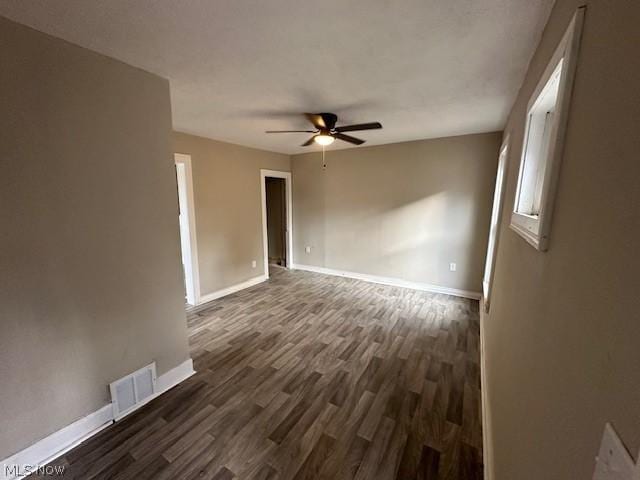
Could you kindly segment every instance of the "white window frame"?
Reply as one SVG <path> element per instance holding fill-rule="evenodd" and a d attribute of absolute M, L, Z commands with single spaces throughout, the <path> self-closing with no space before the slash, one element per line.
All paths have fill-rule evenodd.
<path fill-rule="evenodd" d="M 563 37 L 550 60 L 527 105 L 527 118 L 518 178 L 518 182 L 510 225 L 511 228 L 539 251 L 546 251 L 548 247 L 553 207 L 558 180 L 569 111 L 572 90 L 577 63 L 577 59 L 584 16 L 585 7 L 579 7 L 574 15 Z M 544 166 L 544 174 L 539 194 L 539 213 L 535 215 L 518 212 L 519 199 L 523 186 L 523 174 L 530 139 L 529 136 L 531 112 L 549 82 L 561 63 L 560 78 L 554 117 L 552 122 L 548 146 L 545 157 L 539 160 Z"/>
<path fill-rule="evenodd" d="M 506 175 L 508 153 L 509 149 L 509 137 L 507 134 L 499 151 L 499 156 L 493 202 L 487 251 L 483 281 L 483 291 L 485 311 L 489 311 L 491 288 L 493 281 L 498 246 L 500 234 L 500 227 L 502 215 L 502 206 L 504 195 L 504 187 Z"/>

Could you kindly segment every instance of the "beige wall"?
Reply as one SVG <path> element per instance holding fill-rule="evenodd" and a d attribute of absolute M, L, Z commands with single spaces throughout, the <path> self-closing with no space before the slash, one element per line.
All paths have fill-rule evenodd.
<path fill-rule="evenodd" d="M 599 1 L 558 0 L 505 129 L 511 136 L 505 204 L 490 317 L 484 323 L 486 364 L 496 480 L 569 480 L 590 478 L 605 422 L 611 421 L 635 456 L 640 448 L 640 298 L 638 291 L 640 220 L 640 88 L 640 65 L 638 59 L 640 3 L 635 0 Z M 513 204 L 523 136 L 526 103 L 551 54 L 565 30 L 577 6 L 587 3 L 587 9 L 548 253 L 538 252 L 508 228 L 509 210 Z"/>
<path fill-rule="evenodd" d="M 501 133 L 490 133 L 333 151 L 327 153 L 327 168 L 323 171 L 321 154 L 317 152 L 292 157 L 293 182 L 294 248 L 294 263 L 402 279 L 470 291 L 480 291 L 483 263 L 485 257 L 492 195 Z M 448 265 L 452 262 L 457 263 L 457 272 L 451 272 Z M 311 247 L 311 253 L 305 253 L 305 245 Z"/>
<path fill-rule="evenodd" d="M 192 167 L 201 294 L 205 295 L 240 283 L 264 273 L 260 177 L 260 169 L 290 171 L 290 157 L 286 155 L 264 151 L 180 133 L 174 131 L 173 146 L 175 152 L 191 155 Z M 252 268 L 252 259 L 257 262 L 256 268 Z"/>
<path fill-rule="evenodd" d="M 3 63 L 0 78 L 0 220 L 3 229 L 0 238 L 0 458 L 4 458 L 109 403 L 108 383 L 156 359 L 160 374 L 188 359 L 188 350 L 180 265 L 175 176 L 170 147 L 171 118 L 168 81 L 145 72 L 0 18 L 0 57 Z"/>

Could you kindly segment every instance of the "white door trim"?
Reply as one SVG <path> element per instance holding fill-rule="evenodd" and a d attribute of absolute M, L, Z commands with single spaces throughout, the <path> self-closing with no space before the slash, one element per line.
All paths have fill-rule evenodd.
<path fill-rule="evenodd" d="M 287 269 L 294 265 L 293 252 L 292 206 L 292 178 L 290 172 L 261 169 L 260 172 L 262 211 L 262 228 L 263 246 L 264 272 L 265 278 L 269 278 L 268 259 L 268 242 L 267 221 L 266 198 L 266 190 L 265 181 L 267 177 L 277 178 L 281 178 L 285 180 L 286 199 L 286 241 Z"/>
<path fill-rule="evenodd" d="M 199 305 L 201 296 L 197 242 L 195 213 L 195 207 L 193 187 L 192 165 L 191 156 L 187 154 L 175 153 L 174 158 L 175 163 L 183 164 L 185 168 L 187 207 L 187 213 L 189 224 L 189 239 L 191 263 L 191 280 L 193 287 L 193 292 L 187 292 L 187 300 L 190 305 Z"/>

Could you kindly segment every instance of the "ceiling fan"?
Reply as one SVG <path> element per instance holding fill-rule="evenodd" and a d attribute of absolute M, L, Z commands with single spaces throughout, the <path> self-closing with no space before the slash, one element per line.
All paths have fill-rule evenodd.
<path fill-rule="evenodd" d="M 301 146 L 308 146 L 314 143 L 321 145 L 329 145 L 333 143 L 335 139 L 342 140 L 355 145 L 360 145 L 366 142 L 363 140 L 349 135 L 345 135 L 344 132 L 349 132 L 376 129 L 382 129 L 381 123 L 377 122 L 340 126 L 336 127 L 337 115 L 330 113 L 306 113 L 305 115 L 315 128 L 315 130 L 296 130 L 266 131 L 266 133 L 313 133 L 314 135 Z"/>

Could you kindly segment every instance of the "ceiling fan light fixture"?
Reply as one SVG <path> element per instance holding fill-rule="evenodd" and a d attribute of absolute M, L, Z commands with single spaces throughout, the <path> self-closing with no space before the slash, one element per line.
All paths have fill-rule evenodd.
<path fill-rule="evenodd" d="M 333 143 L 335 139 L 333 136 L 326 134 L 319 134 L 314 137 L 315 144 L 316 143 L 325 146 Z"/>

